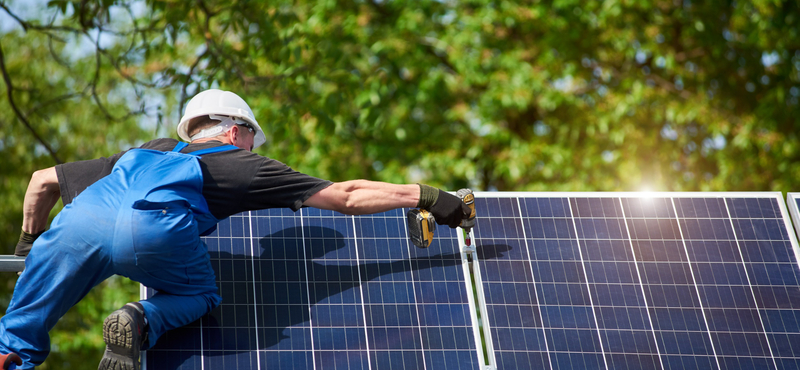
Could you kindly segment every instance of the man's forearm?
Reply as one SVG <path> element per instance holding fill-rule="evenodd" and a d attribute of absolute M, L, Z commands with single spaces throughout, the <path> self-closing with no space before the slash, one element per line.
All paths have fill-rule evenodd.
<path fill-rule="evenodd" d="M 415 207 L 419 200 L 420 190 L 419 185 L 414 184 L 402 185 L 364 180 L 354 180 L 335 183 L 319 192 L 307 200 L 304 205 L 325 209 L 334 210 L 346 214 L 356 215 L 377 213 L 404 207 Z"/>
<path fill-rule="evenodd" d="M 23 207 L 23 221 L 22 230 L 28 233 L 34 234 L 45 230 L 47 224 L 47 220 L 50 212 L 60 197 L 60 190 L 56 173 L 54 166 L 46 169 L 34 172 L 30 181 L 24 198 Z"/>

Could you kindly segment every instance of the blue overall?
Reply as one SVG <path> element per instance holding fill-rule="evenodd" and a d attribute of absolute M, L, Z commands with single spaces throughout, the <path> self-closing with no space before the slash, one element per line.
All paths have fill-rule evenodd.
<path fill-rule="evenodd" d="M 60 318 L 95 286 L 114 274 L 122 275 L 156 290 L 158 294 L 142 302 L 149 325 L 149 340 L 144 349 L 151 347 L 164 332 L 193 322 L 217 306 L 220 301 L 207 249 L 199 237 L 213 232 L 219 220 L 212 215 L 202 194 L 203 182 L 198 156 L 237 148 L 231 145 L 206 149 L 187 154 L 178 152 L 188 144 L 181 143 L 171 152 L 142 149 L 133 149 L 123 155 L 115 165 L 111 173 L 86 189 L 59 213 L 48 230 L 36 240 L 26 260 L 26 269 L 19 278 L 7 312 L 0 320 L 0 353 L 16 352 L 25 361 L 21 369 L 30 369 L 44 362 L 50 350 L 49 332 Z"/>

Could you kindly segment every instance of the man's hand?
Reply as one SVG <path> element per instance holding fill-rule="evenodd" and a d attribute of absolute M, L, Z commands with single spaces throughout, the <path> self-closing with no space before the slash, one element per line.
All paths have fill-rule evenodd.
<path fill-rule="evenodd" d="M 418 207 L 429 210 L 434 217 L 437 224 L 443 225 L 447 225 L 452 228 L 456 228 L 461 224 L 462 220 L 468 218 L 472 212 L 469 206 L 456 196 L 427 185 L 420 184 L 420 200 Z"/>
<path fill-rule="evenodd" d="M 21 234 L 15 250 L 15 256 L 26 257 L 30 251 L 32 247 L 34 242 L 44 231 L 39 232 L 34 234 L 28 233 L 23 230 Z"/>

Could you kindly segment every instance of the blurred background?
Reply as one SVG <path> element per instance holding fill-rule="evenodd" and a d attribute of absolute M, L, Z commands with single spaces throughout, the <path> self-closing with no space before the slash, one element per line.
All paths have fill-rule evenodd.
<path fill-rule="evenodd" d="M 66 0 L 0 0 L 0 157 L 0 254 L 12 254 L 20 232 L 22 200 L 32 171 L 60 163 L 111 155 L 158 137 L 172 137 L 187 100 L 202 89 L 217 88 L 234 91 L 248 102 L 271 141 L 255 151 L 306 173 L 335 181 L 362 178 L 393 182 L 422 182 L 452 190 L 462 187 L 492 191 L 800 191 L 800 5 L 799 1 L 655 0 L 458 1 L 454 0 L 269 1 L 235 0 L 164 1 Z M 125 279 L 111 278 L 61 320 L 53 333 L 52 355 L 41 369 L 96 369 L 102 350 L 101 324 L 107 314 L 138 295 L 138 286 Z M 7 307 L 17 275 L 7 272 L 0 279 L 0 309 Z"/>

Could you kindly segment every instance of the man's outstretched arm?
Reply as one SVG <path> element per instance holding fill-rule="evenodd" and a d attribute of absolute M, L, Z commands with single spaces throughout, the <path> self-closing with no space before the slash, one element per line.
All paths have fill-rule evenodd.
<path fill-rule="evenodd" d="M 23 202 L 23 218 L 22 233 L 18 244 L 15 251 L 15 255 L 22 256 L 26 256 L 30 250 L 34 240 L 44 231 L 47 225 L 47 220 L 50 212 L 60 197 L 60 190 L 56 173 L 55 166 L 34 172 L 29 183 Z"/>
<path fill-rule="evenodd" d="M 317 193 L 304 202 L 305 206 L 337 211 L 346 214 L 355 215 L 379 213 L 398 208 L 407 208 L 418 207 L 428 209 L 434 216 L 438 224 L 448 225 L 454 228 L 465 218 L 469 217 L 471 209 L 456 196 L 426 185 L 414 184 L 408 184 L 402 185 L 365 180 L 354 180 L 335 183 Z"/>
<path fill-rule="evenodd" d="M 351 215 L 356 215 L 378 213 L 398 208 L 411 207 L 416 207 L 419 201 L 420 191 L 419 185 L 414 184 L 402 185 L 366 180 L 351 180 L 353 181 L 337 182 L 318 192 L 305 201 L 304 205 L 322 209 L 332 210 Z"/>

